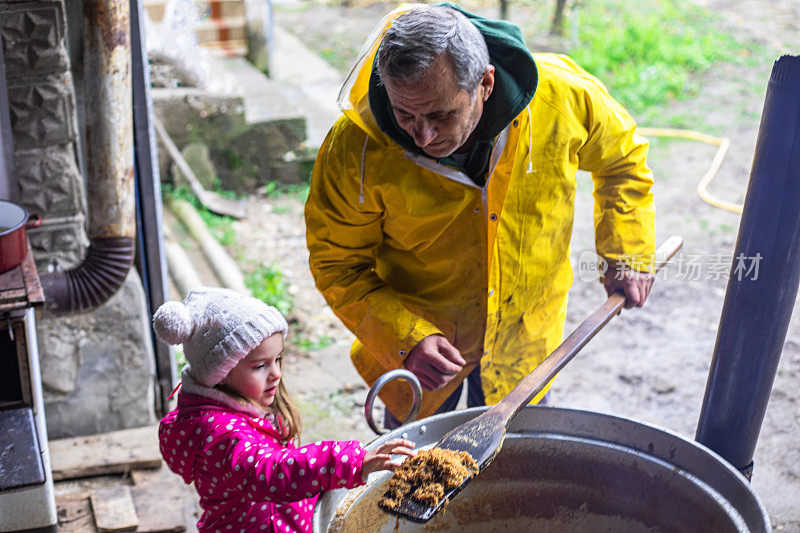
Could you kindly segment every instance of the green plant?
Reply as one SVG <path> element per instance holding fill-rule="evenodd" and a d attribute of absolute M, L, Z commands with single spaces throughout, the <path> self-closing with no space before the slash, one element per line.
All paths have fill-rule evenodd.
<path fill-rule="evenodd" d="M 291 309 L 293 304 L 292 298 L 288 291 L 288 286 L 284 280 L 282 273 L 278 267 L 274 265 L 261 265 L 254 271 L 245 275 L 245 284 L 252 294 L 266 303 L 275 307 L 285 315 L 287 315 Z"/>
<path fill-rule="evenodd" d="M 674 0 L 650 0 L 632 3 L 621 0 L 609 0 L 602 2 L 581 2 L 581 30 L 578 44 L 568 52 L 582 66 L 609 86 L 611 93 L 636 116 L 671 99 L 681 99 L 696 92 L 692 75 L 707 71 L 715 62 L 737 60 L 736 50 L 742 47 L 731 36 L 716 30 L 712 13 L 689 2 Z"/>
<path fill-rule="evenodd" d="M 184 367 L 187 363 L 184 352 L 179 347 L 173 347 L 177 368 L 177 372 L 179 376 Z"/>
<path fill-rule="evenodd" d="M 222 165 L 231 170 L 235 170 L 240 168 L 244 165 L 244 161 L 234 150 L 230 149 L 226 149 L 221 151 L 220 157 L 220 161 Z"/>
<path fill-rule="evenodd" d="M 329 346 L 333 343 L 333 338 L 325 335 L 317 339 L 312 339 L 301 334 L 297 336 L 295 343 L 298 349 L 304 352 L 309 352 L 321 350 Z"/>
<path fill-rule="evenodd" d="M 262 188 L 263 195 L 274 199 L 284 197 L 288 197 L 296 200 L 300 202 L 305 202 L 309 191 L 309 183 L 291 184 L 285 184 L 274 181 L 269 181 Z"/>

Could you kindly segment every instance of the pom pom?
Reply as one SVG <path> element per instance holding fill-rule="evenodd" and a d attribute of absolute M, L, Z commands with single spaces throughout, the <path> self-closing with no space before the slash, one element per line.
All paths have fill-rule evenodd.
<path fill-rule="evenodd" d="M 153 318 L 153 324 L 154 330 L 159 339 L 170 345 L 174 345 L 181 344 L 187 340 L 192 333 L 194 326 L 193 320 L 187 308 L 182 302 L 176 301 L 168 301 L 159 307 Z"/>

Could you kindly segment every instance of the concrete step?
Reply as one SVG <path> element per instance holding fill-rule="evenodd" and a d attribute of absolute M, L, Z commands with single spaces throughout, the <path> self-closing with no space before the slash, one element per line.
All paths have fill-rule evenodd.
<path fill-rule="evenodd" d="M 209 68 L 213 78 L 210 89 L 219 93 L 234 96 L 241 96 L 244 101 L 246 123 L 250 124 L 300 118 L 304 118 L 304 111 L 298 104 L 297 96 L 291 87 L 268 77 L 243 58 L 209 58 Z"/>
<path fill-rule="evenodd" d="M 305 143 L 307 136 L 305 109 L 299 103 L 302 98 L 294 87 L 269 78 L 242 57 L 208 57 L 209 82 L 206 88 L 152 89 L 154 109 L 179 149 L 190 142 L 200 141 L 209 147 L 221 184 L 225 188 L 243 193 L 254 190 L 270 181 L 297 183 L 306 180 L 310 167 Z M 166 171 L 168 163 L 160 159 L 160 167 Z"/>
<path fill-rule="evenodd" d="M 318 148 L 324 140 L 329 129 L 341 114 L 336 102 L 344 77 L 326 61 L 308 49 L 300 39 L 276 24 L 274 29 L 274 46 L 271 61 L 271 78 L 282 85 L 285 91 L 292 91 L 296 103 L 305 113 L 307 127 L 307 136 L 306 145 L 311 148 Z"/>

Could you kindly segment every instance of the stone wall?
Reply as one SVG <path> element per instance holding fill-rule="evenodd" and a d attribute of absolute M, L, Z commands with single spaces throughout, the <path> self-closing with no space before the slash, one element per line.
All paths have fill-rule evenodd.
<path fill-rule="evenodd" d="M 63 0 L 21 1 L 0 0 L 0 32 L 2 36 L 14 150 L 14 165 L 18 188 L 18 201 L 31 213 L 41 214 L 44 221 L 41 227 L 27 232 L 39 270 L 72 269 L 83 261 L 88 243 L 86 232 L 87 211 L 84 176 L 81 171 L 82 136 L 80 131 L 77 87 L 82 85 L 70 63 L 68 33 L 81 34 L 80 10 L 71 9 L 68 17 Z M 64 317 L 37 312 L 37 326 L 44 387 L 46 419 L 50 438 L 79 435 L 145 425 L 154 421 L 154 359 L 142 282 L 133 270 L 118 294 L 99 308 L 89 313 Z"/>

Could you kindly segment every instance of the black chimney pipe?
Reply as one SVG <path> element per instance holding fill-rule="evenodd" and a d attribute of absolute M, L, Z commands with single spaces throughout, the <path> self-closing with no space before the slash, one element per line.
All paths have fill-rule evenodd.
<path fill-rule="evenodd" d="M 695 440 L 713 450 L 750 478 L 752 471 L 754 451 L 766 409 L 796 297 L 800 278 L 800 56 L 782 56 L 774 65 L 767 89 L 752 169 L 710 371 Z"/>

